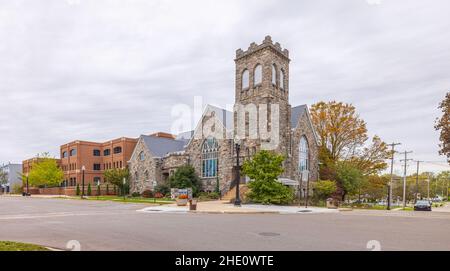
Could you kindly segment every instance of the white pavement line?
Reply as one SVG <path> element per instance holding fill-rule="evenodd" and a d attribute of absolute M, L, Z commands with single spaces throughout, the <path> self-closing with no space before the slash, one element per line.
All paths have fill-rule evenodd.
<path fill-rule="evenodd" d="M 30 214 L 10 215 L 6 215 L 0 216 L 0 220 L 5 220 L 26 219 L 32 219 L 47 218 L 58 217 L 79 216 L 89 216 L 94 215 L 109 214 L 104 212 L 88 213 L 76 213 L 60 212 L 62 213 L 57 213 L 37 214 Z"/>

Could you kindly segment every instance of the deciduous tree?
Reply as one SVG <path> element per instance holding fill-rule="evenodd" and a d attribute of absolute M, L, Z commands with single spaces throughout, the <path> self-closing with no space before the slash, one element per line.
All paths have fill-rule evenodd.
<path fill-rule="evenodd" d="M 252 201 L 265 204 L 287 204 L 293 201 L 294 197 L 294 193 L 292 189 L 278 182 L 277 179 L 283 172 L 283 168 L 282 164 L 284 160 L 284 157 L 267 150 L 262 150 L 253 156 L 252 160 L 246 160 L 242 167 L 242 172 L 252 180 L 249 184 L 250 191 L 246 194 Z"/>
<path fill-rule="evenodd" d="M 104 175 L 104 179 L 105 181 L 114 185 L 114 187 L 119 187 L 122 194 L 126 193 L 127 188 L 128 190 L 129 184 L 130 174 L 128 169 L 125 169 L 118 168 L 114 169 L 110 169 L 105 171 L 103 175 Z M 123 182 L 124 178 L 125 180 L 125 185 Z"/>
<path fill-rule="evenodd" d="M 43 186 L 50 187 L 54 187 L 58 186 L 62 183 L 64 176 L 63 171 L 58 167 L 57 162 L 48 155 L 48 153 L 43 153 L 42 155 L 38 156 L 38 160 L 32 164 L 32 168 L 29 173 L 28 177 L 29 185 L 37 187 Z"/>
<path fill-rule="evenodd" d="M 446 96 L 442 102 L 440 104 L 438 108 L 442 110 L 443 114 L 441 118 L 436 120 L 435 130 L 440 131 L 440 138 L 439 138 L 441 143 L 439 145 L 440 149 L 439 153 L 442 155 L 446 155 L 448 161 L 450 164 L 450 92 L 447 92 Z"/>

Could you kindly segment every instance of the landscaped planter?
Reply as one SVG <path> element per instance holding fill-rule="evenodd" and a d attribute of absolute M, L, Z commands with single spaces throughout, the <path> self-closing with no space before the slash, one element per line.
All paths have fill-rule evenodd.
<path fill-rule="evenodd" d="M 188 202 L 188 199 L 183 199 L 177 198 L 179 199 L 176 199 L 177 206 L 186 206 Z"/>

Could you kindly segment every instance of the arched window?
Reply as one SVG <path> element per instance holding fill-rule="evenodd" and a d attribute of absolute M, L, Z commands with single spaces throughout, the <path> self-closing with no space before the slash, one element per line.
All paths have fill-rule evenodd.
<path fill-rule="evenodd" d="M 114 154 L 118 154 L 122 152 L 122 148 L 120 147 L 115 147 L 113 150 Z"/>
<path fill-rule="evenodd" d="M 218 169 L 218 150 L 219 146 L 217 140 L 214 138 L 207 138 L 204 142 L 202 146 L 202 177 L 206 178 L 217 177 Z"/>
<path fill-rule="evenodd" d="M 245 69 L 242 75 L 242 89 L 248 89 L 249 87 L 249 72 L 246 68 L 246 71 Z"/>
<path fill-rule="evenodd" d="M 73 156 L 77 154 L 77 153 L 76 149 L 71 149 L 70 152 L 70 156 Z"/>
<path fill-rule="evenodd" d="M 272 83 L 273 85 L 277 85 L 276 79 L 277 75 L 277 71 L 276 66 L 274 63 L 272 66 Z"/>
<path fill-rule="evenodd" d="M 110 149 L 105 149 L 103 153 L 104 153 L 104 156 L 109 156 L 110 154 Z"/>
<path fill-rule="evenodd" d="M 300 140 L 299 149 L 299 168 L 300 172 L 304 171 L 305 170 L 309 170 L 309 149 L 308 142 L 305 136 L 302 136 Z"/>
<path fill-rule="evenodd" d="M 62 154 L 62 157 L 65 158 L 67 157 L 67 153 L 65 150 Z"/>
<path fill-rule="evenodd" d="M 259 63 L 255 68 L 254 73 L 254 84 L 255 86 L 262 83 L 262 67 Z"/>
<path fill-rule="evenodd" d="M 145 159 L 145 155 L 143 151 L 142 150 L 139 154 L 139 159 L 140 161 L 144 161 Z"/>
<path fill-rule="evenodd" d="M 280 88 L 283 89 L 284 89 L 285 85 L 285 75 L 283 70 L 280 70 Z"/>

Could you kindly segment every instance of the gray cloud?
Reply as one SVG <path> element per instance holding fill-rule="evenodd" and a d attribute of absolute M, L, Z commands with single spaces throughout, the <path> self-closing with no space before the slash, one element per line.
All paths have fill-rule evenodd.
<path fill-rule="evenodd" d="M 311 1 L 133 1 L 40 0 L 34 1 L 0 1 L 0 91 L 1 97 L 0 120 L 0 161 L 18 162 L 39 152 L 48 151 L 57 156 L 59 145 L 75 139 L 106 140 L 121 136 L 135 136 L 160 130 L 169 131 L 172 120 L 170 113 L 172 106 L 178 103 L 193 104 L 193 96 L 202 96 L 205 102 L 224 106 L 234 102 L 234 51 L 240 47 L 244 49 L 253 41 L 260 43 L 267 33 L 291 52 L 291 104 L 312 103 L 322 100 L 336 100 L 353 103 L 367 123 L 371 134 L 376 134 L 388 141 L 399 141 L 403 143 L 402 149 L 414 150 L 414 159 L 437 161 L 446 160 L 437 154 L 438 135 L 433 129 L 434 119 L 439 116 L 436 106 L 449 89 L 450 77 L 450 26 L 448 1 L 386 0 L 379 5 L 370 5 L 364 0 L 338 1 L 327 0 Z M 428 164 L 427 169 L 437 170 L 437 165 Z"/>

